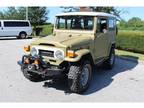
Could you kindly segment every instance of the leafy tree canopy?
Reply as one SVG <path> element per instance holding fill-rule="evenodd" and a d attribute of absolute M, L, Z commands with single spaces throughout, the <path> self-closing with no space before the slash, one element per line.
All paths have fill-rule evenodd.
<path fill-rule="evenodd" d="M 92 7 L 85 7 L 88 8 L 92 11 L 97 12 L 104 12 L 113 14 L 120 17 L 120 14 L 125 12 L 126 11 L 116 9 L 115 7 L 98 7 L 92 6 L 94 7 L 90 6 Z M 68 12 L 79 11 L 81 7 L 60 7 L 64 9 L 64 12 Z"/>

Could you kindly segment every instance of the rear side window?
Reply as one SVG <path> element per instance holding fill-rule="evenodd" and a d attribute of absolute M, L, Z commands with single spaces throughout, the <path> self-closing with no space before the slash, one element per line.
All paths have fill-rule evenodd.
<path fill-rule="evenodd" d="M 109 27 L 109 30 L 114 30 L 116 25 L 115 20 L 114 18 L 110 18 L 109 21 L 109 25 L 108 23 Z"/>
<path fill-rule="evenodd" d="M 24 22 L 12 21 L 5 21 L 4 24 L 5 27 L 28 27 L 29 25 L 29 23 L 28 22 Z"/>

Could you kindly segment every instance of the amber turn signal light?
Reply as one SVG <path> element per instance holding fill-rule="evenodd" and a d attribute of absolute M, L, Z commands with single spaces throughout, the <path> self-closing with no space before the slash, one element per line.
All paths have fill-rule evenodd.
<path fill-rule="evenodd" d="M 70 50 L 68 50 L 67 53 L 67 57 L 72 58 L 74 58 L 76 55 L 74 51 Z"/>
<path fill-rule="evenodd" d="M 28 45 L 29 46 L 24 46 L 24 51 L 29 52 L 30 50 L 30 46 Z"/>

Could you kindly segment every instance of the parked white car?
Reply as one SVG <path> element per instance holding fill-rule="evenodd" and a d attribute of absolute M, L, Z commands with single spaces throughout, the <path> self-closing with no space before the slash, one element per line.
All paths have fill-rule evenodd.
<path fill-rule="evenodd" d="M 30 36 L 32 33 L 32 28 L 30 22 L 27 20 L 0 20 L 0 37 L 11 37 L 15 36 L 13 37 L 17 36 L 15 37 L 23 39 L 28 37 L 26 36 Z"/>

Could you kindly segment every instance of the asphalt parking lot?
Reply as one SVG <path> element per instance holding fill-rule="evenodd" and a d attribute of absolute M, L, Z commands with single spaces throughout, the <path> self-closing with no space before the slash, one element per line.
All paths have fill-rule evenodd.
<path fill-rule="evenodd" d="M 46 83 L 48 81 L 36 82 L 31 82 L 25 78 L 24 77 L 20 70 L 20 68 L 17 63 L 17 61 L 21 59 L 23 52 L 23 46 L 30 43 L 34 39 L 30 39 L 18 40 L 14 38 L 10 39 L 9 38 L 7 39 L 0 39 L 0 102 L 144 102 L 144 62 L 140 62 L 136 61 L 135 62 L 122 59 L 118 58 L 116 58 L 116 62 L 115 67 L 111 70 L 110 71 L 99 69 L 95 69 L 95 73 L 93 74 L 93 78 L 90 87 L 85 93 L 81 95 L 67 92 L 68 91 L 67 84 L 63 82 L 50 85 Z"/>

